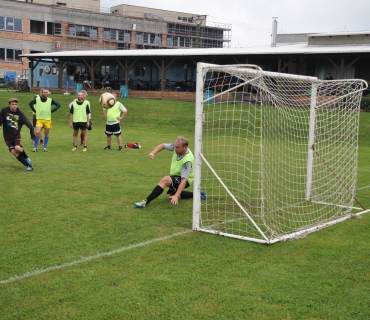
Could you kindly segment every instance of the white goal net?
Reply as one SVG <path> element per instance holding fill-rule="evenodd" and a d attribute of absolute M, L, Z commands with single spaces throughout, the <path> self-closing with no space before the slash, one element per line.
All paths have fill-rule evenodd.
<path fill-rule="evenodd" d="M 195 144 L 195 168 L 193 222 L 193 229 L 257 242 L 270 243 L 304 236 L 308 233 L 367 211 L 355 196 L 357 169 L 359 111 L 362 92 L 368 85 L 362 80 L 345 80 L 323 81 L 313 77 L 306 77 L 262 71 L 259 67 L 251 65 L 216 65 L 199 63 L 197 73 Z M 201 200 L 199 193 L 202 189 L 207 195 L 209 200 Z"/>

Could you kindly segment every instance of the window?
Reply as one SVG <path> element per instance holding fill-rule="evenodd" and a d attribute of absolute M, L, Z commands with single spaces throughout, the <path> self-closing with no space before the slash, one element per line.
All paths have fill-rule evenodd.
<path fill-rule="evenodd" d="M 126 43 L 118 43 L 118 45 L 117 49 L 120 50 L 129 50 L 130 48 L 130 44 Z"/>
<path fill-rule="evenodd" d="M 154 38 L 154 44 L 156 44 L 161 45 L 162 43 L 162 39 L 160 35 L 156 35 Z"/>
<path fill-rule="evenodd" d="M 174 43 L 175 43 L 174 45 L 178 47 L 190 47 L 190 42 L 189 38 L 181 37 L 174 37 Z"/>
<path fill-rule="evenodd" d="M 22 32 L 23 28 L 22 27 L 22 20 L 21 18 L 17 18 L 11 17 L 0 16 L 0 30 L 6 30 L 11 31 Z"/>
<path fill-rule="evenodd" d="M 121 40 L 122 41 L 124 40 L 124 36 L 125 32 L 122 30 L 117 30 L 117 37 L 118 35 L 117 40 Z"/>
<path fill-rule="evenodd" d="M 94 39 L 97 39 L 98 37 L 98 29 L 96 28 L 90 28 L 90 37 Z"/>
<path fill-rule="evenodd" d="M 5 17 L 5 29 L 9 31 L 13 31 L 14 29 L 14 18 L 12 17 Z"/>
<path fill-rule="evenodd" d="M 151 43 L 151 34 L 147 33 L 144 33 L 143 42 L 146 43 Z"/>
<path fill-rule="evenodd" d="M 6 49 L 6 55 L 7 61 L 14 61 L 14 49 Z"/>
<path fill-rule="evenodd" d="M 81 37 L 87 37 L 96 39 L 98 36 L 98 29 L 97 27 L 93 27 L 81 25 L 70 25 L 67 34 L 69 31 L 69 35 L 73 35 Z M 105 32 L 104 35 L 105 37 Z"/>
<path fill-rule="evenodd" d="M 136 38 L 136 42 L 139 43 L 143 43 L 144 39 L 143 33 L 137 33 Z"/>
<path fill-rule="evenodd" d="M 19 56 L 22 54 L 22 50 L 16 49 L 15 48 L 14 53 L 15 53 L 14 58 L 15 56 L 14 61 L 17 62 L 21 63 L 22 61 L 22 57 Z"/>
<path fill-rule="evenodd" d="M 5 48 L 0 48 L 0 61 L 5 61 Z"/>
<path fill-rule="evenodd" d="M 130 33 L 124 30 L 113 29 L 109 29 L 107 28 L 105 29 L 104 30 L 104 39 L 108 39 L 122 41 L 130 41 L 131 35 Z"/>
<path fill-rule="evenodd" d="M 126 41 L 130 41 L 131 40 L 131 36 L 130 33 L 125 32 L 124 35 L 124 36 L 123 40 Z"/>
<path fill-rule="evenodd" d="M 72 65 L 68 66 L 67 67 L 67 75 L 69 76 L 73 76 L 75 74 L 76 70 L 76 66 Z"/>
<path fill-rule="evenodd" d="M 22 19 L 18 18 L 14 18 L 14 31 L 18 32 L 22 32 Z"/>
<path fill-rule="evenodd" d="M 61 35 L 61 31 L 62 27 L 61 23 L 53 23 L 54 34 L 57 35 Z"/>
<path fill-rule="evenodd" d="M 117 38 L 118 34 L 117 36 L 117 30 L 111 29 L 110 31 L 110 35 L 109 39 L 118 40 Z"/>
<path fill-rule="evenodd" d="M 104 29 L 104 39 L 110 39 L 110 29 Z"/>
<path fill-rule="evenodd" d="M 162 36 L 156 35 L 154 41 L 155 44 L 157 45 L 161 45 L 161 37 Z"/>
<path fill-rule="evenodd" d="M 45 34 L 45 22 L 41 21 L 30 20 L 30 33 Z"/>
<path fill-rule="evenodd" d="M 167 38 L 166 42 L 167 46 L 173 46 L 173 38 L 171 37 L 167 37 Z"/>
<path fill-rule="evenodd" d="M 46 34 L 51 35 L 53 35 L 54 28 L 53 27 L 53 23 L 49 22 L 47 22 Z"/>
<path fill-rule="evenodd" d="M 22 54 L 22 50 L 20 49 L 4 48 L 0 48 L 0 61 L 15 62 L 20 63 L 22 62 L 22 58 L 19 56 Z"/>
<path fill-rule="evenodd" d="M 109 75 L 110 71 L 110 66 L 103 66 L 101 67 L 101 71 L 102 75 L 104 75 L 106 71 Z"/>
<path fill-rule="evenodd" d="M 85 37 L 89 37 L 89 32 L 88 28 L 84 26 L 77 25 L 75 26 L 76 32 L 76 36 Z"/>
<path fill-rule="evenodd" d="M 71 36 L 75 36 L 76 34 L 75 26 L 73 25 L 69 25 L 67 29 L 67 35 Z"/>
<path fill-rule="evenodd" d="M 144 66 L 135 66 L 135 72 L 134 76 L 137 77 L 144 77 L 146 72 L 146 67 Z"/>

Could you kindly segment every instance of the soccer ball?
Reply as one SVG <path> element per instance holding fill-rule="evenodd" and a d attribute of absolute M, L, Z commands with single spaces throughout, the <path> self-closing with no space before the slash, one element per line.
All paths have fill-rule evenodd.
<path fill-rule="evenodd" d="M 108 92 L 106 92 L 102 94 L 99 99 L 99 103 L 105 108 L 110 108 L 114 106 L 116 102 L 116 98 L 110 93 Z"/>

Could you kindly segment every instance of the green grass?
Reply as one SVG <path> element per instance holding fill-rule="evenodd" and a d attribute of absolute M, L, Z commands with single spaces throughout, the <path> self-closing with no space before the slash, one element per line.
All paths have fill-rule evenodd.
<path fill-rule="evenodd" d="M 170 156 L 166 150 L 158 154 L 154 160 L 148 159 L 147 154 L 160 142 L 171 142 L 180 134 L 188 137 L 192 149 L 194 138 L 194 103 L 140 99 L 121 99 L 129 111 L 122 124 L 122 142 L 139 142 L 143 149 L 126 149 L 118 153 L 115 138 L 112 150 L 106 151 L 105 123 L 97 97 L 87 96 L 92 104 L 93 131 L 89 131 L 88 152 L 72 151 L 72 131 L 69 127 L 68 103 L 75 97 L 52 94 L 52 98 L 62 103 L 62 108 L 54 113 L 48 152 L 33 154 L 27 128 L 22 130 L 22 141 L 35 166 L 35 172 L 24 172 L 21 164 L 12 157 L 3 143 L 0 158 L 1 181 L 0 276 L 0 319 L 366 319 L 370 317 L 369 229 L 370 215 L 366 214 L 360 219 L 353 219 L 312 234 L 302 239 L 268 246 L 190 231 L 192 223 L 192 201 L 183 200 L 178 206 L 171 205 L 164 193 L 144 210 L 135 209 L 133 203 L 143 199 L 169 170 Z M 370 207 L 369 187 L 370 135 L 370 114 L 362 112 L 360 126 L 359 171 L 357 196 L 366 207 Z M 31 119 L 31 112 L 28 106 L 33 94 L 17 93 L 21 108 Z M 12 94 L 1 91 L 0 98 L 5 103 Z M 6 281 L 16 276 L 21 276 L 13 281 Z"/>

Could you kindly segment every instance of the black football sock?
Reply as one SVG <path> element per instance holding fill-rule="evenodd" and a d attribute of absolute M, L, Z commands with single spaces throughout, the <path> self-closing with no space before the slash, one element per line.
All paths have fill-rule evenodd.
<path fill-rule="evenodd" d="M 151 194 L 146 198 L 146 203 L 149 204 L 149 202 L 150 202 L 159 196 L 163 193 L 164 189 L 162 188 L 161 188 L 158 184 L 153 190 Z"/>
<path fill-rule="evenodd" d="M 20 153 L 21 157 L 22 155 L 26 160 L 28 157 L 24 150 Z"/>
<path fill-rule="evenodd" d="M 29 164 L 21 154 L 19 154 L 17 158 L 17 160 L 23 164 L 23 165 L 27 167 L 28 165 L 29 167 Z"/>
<path fill-rule="evenodd" d="M 189 199 L 193 198 L 193 192 L 186 191 L 182 191 L 180 195 L 181 199 Z"/>

